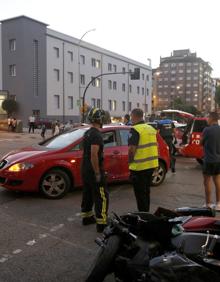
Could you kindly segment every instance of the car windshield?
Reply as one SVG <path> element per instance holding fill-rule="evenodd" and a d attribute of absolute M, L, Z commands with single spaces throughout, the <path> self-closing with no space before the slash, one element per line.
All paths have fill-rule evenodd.
<path fill-rule="evenodd" d="M 41 145 L 49 149 L 60 149 L 65 147 L 73 143 L 79 139 L 83 137 L 83 135 L 88 128 L 80 128 L 82 129 L 77 129 L 73 131 L 67 132 L 63 134 L 59 135 L 52 139 L 46 141 Z"/>

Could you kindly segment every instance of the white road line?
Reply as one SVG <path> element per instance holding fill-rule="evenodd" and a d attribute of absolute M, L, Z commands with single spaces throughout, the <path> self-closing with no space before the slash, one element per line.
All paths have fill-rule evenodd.
<path fill-rule="evenodd" d="M 18 254 L 22 252 L 22 250 L 21 249 L 17 249 L 13 251 L 12 254 Z"/>
<path fill-rule="evenodd" d="M 60 229 L 64 226 L 64 224 L 60 224 L 56 226 L 55 226 L 50 229 L 50 232 L 54 232 Z"/>
<path fill-rule="evenodd" d="M 31 246 L 35 245 L 37 243 L 35 239 L 31 240 L 26 243 L 26 245 Z"/>

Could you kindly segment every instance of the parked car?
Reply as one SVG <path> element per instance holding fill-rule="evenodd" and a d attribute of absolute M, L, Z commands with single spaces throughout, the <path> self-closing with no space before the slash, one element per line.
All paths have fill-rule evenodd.
<path fill-rule="evenodd" d="M 63 197 L 71 187 L 77 187 L 82 186 L 82 182 L 80 174 L 80 165 L 82 157 L 82 139 L 85 132 L 89 127 L 83 126 L 48 139 L 36 145 L 15 151 L 9 153 L 0 160 L 0 185 L 10 190 L 31 191 L 35 192 L 38 191 L 42 192 L 46 197 L 55 199 Z M 129 181 L 128 158 L 128 148 L 127 144 L 130 127 L 126 126 L 120 126 L 108 125 L 101 129 L 103 135 L 104 145 L 104 164 L 107 175 L 107 182 Z M 168 148 L 158 133 L 157 137 L 159 146 L 159 167 L 155 170 L 152 181 L 152 185 L 156 186 L 161 184 L 164 180 L 166 173 L 170 166 Z"/>
<path fill-rule="evenodd" d="M 45 124 L 45 125 L 47 129 L 51 129 L 52 127 L 52 121 L 48 120 L 49 119 L 37 118 L 35 121 L 35 128 L 41 129 L 43 124 Z"/>
<path fill-rule="evenodd" d="M 182 139 L 182 144 L 179 149 L 179 153 L 185 157 L 195 158 L 201 165 L 202 161 L 204 154 L 203 147 L 200 143 L 202 132 L 204 128 L 208 126 L 207 119 L 208 118 L 200 117 L 196 117 L 189 121 L 189 122 L 183 134 Z"/>

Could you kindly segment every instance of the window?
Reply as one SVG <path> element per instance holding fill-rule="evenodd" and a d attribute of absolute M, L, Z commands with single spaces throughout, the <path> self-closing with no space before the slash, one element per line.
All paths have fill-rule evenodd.
<path fill-rule="evenodd" d="M 149 81 L 149 75 L 147 75 L 146 78 L 147 81 Z"/>
<path fill-rule="evenodd" d="M 91 100 L 91 105 L 92 107 L 96 107 L 96 100 L 97 99 L 93 98 Z"/>
<path fill-rule="evenodd" d="M 92 86 L 96 87 L 100 87 L 101 81 L 99 78 L 94 79 L 94 77 L 91 77 L 91 80 L 94 80 L 92 82 Z"/>
<path fill-rule="evenodd" d="M 112 64 L 108 63 L 108 71 L 112 71 Z"/>
<path fill-rule="evenodd" d="M 9 50 L 11 51 L 15 51 L 16 49 L 16 39 L 10 39 L 9 42 Z"/>
<path fill-rule="evenodd" d="M 110 100 L 108 100 L 109 108 L 110 112 L 112 109 L 112 101 Z"/>
<path fill-rule="evenodd" d="M 39 95 L 38 90 L 39 92 L 39 62 L 38 57 L 39 59 L 38 48 L 38 40 L 33 40 L 33 90 L 34 96 L 38 96 Z"/>
<path fill-rule="evenodd" d="M 108 80 L 108 88 L 111 89 L 112 89 L 112 81 L 110 80 Z"/>
<path fill-rule="evenodd" d="M 176 63 L 171 63 L 171 67 L 176 67 Z"/>
<path fill-rule="evenodd" d="M 141 87 L 137 86 L 137 94 L 140 94 L 140 88 Z"/>
<path fill-rule="evenodd" d="M 85 76 L 86 75 L 82 74 L 80 76 L 81 85 L 85 85 Z"/>
<path fill-rule="evenodd" d="M 186 73 L 187 71 L 187 73 L 191 73 L 191 69 L 187 69 Z"/>
<path fill-rule="evenodd" d="M 73 61 L 73 52 L 72 51 L 68 51 L 68 56 L 69 54 L 70 61 Z"/>
<path fill-rule="evenodd" d="M 85 63 L 85 56 L 84 55 L 80 55 L 80 63 L 84 65 Z"/>
<path fill-rule="evenodd" d="M 69 79 L 70 83 L 73 83 L 73 72 L 68 72 Z"/>
<path fill-rule="evenodd" d="M 132 107 L 132 102 L 129 102 L 129 111 L 131 111 Z"/>
<path fill-rule="evenodd" d="M 123 74 L 124 73 L 126 72 L 126 68 L 124 66 L 122 69 Z"/>
<path fill-rule="evenodd" d="M 140 103 L 137 103 L 137 108 L 141 107 L 140 106 Z"/>
<path fill-rule="evenodd" d="M 180 68 L 178 72 L 180 73 L 183 73 L 183 70 L 181 69 Z"/>
<path fill-rule="evenodd" d="M 122 110 L 125 111 L 126 109 L 125 110 L 126 106 L 126 105 L 125 101 L 122 101 Z"/>
<path fill-rule="evenodd" d="M 117 144 L 116 135 L 114 131 L 109 131 L 111 132 L 107 132 L 103 133 L 102 138 L 103 136 L 103 141 L 105 149 L 107 147 L 109 147 L 117 146 Z"/>
<path fill-rule="evenodd" d="M 101 100 L 99 99 L 97 99 L 97 108 L 101 108 Z"/>
<path fill-rule="evenodd" d="M 142 95 L 144 95 L 144 87 L 142 87 Z"/>
<path fill-rule="evenodd" d="M 122 83 L 122 90 L 124 93 L 126 89 L 125 84 L 126 83 Z"/>
<path fill-rule="evenodd" d="M 68 96 L 68 109 L 73 109 L 73 97 L 72 96 Z"/>
<path fill-rule="evenodd" d="M 149 89 L 147 87 L 146 91 L 147 97 L 149 94 Z"/>
<path fill-rule="evenodd" d="M 184 66 L 184 63 L 180 63 L 177 65 L 181 66 Z"/>
<path fill-rule="evenodd" d="M 56 58 L 59 58 L 59 48 L 58 47 L 54 47 L 54 50 Z"/>
<path fill-rule="evenodd" d="M 145 76 L 144 77 L 144 72 L 142 75 L 142 80 L 144 80 Z"/>
<path fill-rule="evenodd" d="M 16 75 L 16 66 L 14 63 L 13 65 L 9 65 L 9 75 L 13 77 L 17 76 Z"/>
<path fill-rule="evenodd" d="M 113 71 L 116 72 L 117 72 L 117 66 L 115 65 L 113 65 Z"/>
<path fill-rule="evenodd" d="M 132 85 L 130 83 L 129 88 L 129 92 L 132 93 Z"/>
<path fill-rule="evenodd" d="M 56 81 L 59 81 L 60 79 L 60 74 L 59 69 L 54 69 L 55 77 Z"/>
<path fill-rule="evenodd" d="M 127 146 L 128 144 L 129 130 L 121 130 L 119 131 L 120 133 L 121 145 L 123 146 Z"/>
<path fill-rule="evenodd" d="M 116 90 L 117 90 L 117 82 L 115 80 L 113 83 L 113 89 Z"/>
<path fill-rule="evenodd" d="M 91 60 L 92 67 L 96 67 L 96 60 L 97 59 L 93 58 Z"/>
<path fill-rule="evenodd" d="M 112 103 L 112 110 L 115 111 L 116 111 L 117 104 L 116 100 L 113 100 Z"/>
<path fill-rule="evenodd" d="M 58 95 L 54 95 L 55 109 L 59 109 L 60 107 L 60 96 Z"/>
<path fill-rule="evenodd" d="M 100 60 L 96 60 L 96 68 L 100 68 L 101 64 Z"/>

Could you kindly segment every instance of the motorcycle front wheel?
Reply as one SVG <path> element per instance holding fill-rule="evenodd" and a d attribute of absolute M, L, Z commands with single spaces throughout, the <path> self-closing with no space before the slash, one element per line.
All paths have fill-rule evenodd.
<path fill-rule="evenodd" d="M 112 235 L 105 241 L 103 246 L 99 248 L 99 249 L 95 258 L 88 272 L 86 277 L 85 282 L 102 282 L 108 274 L 112 272 L 114 260 L 120 247 L 121 239 L 118 235 Z"/>

